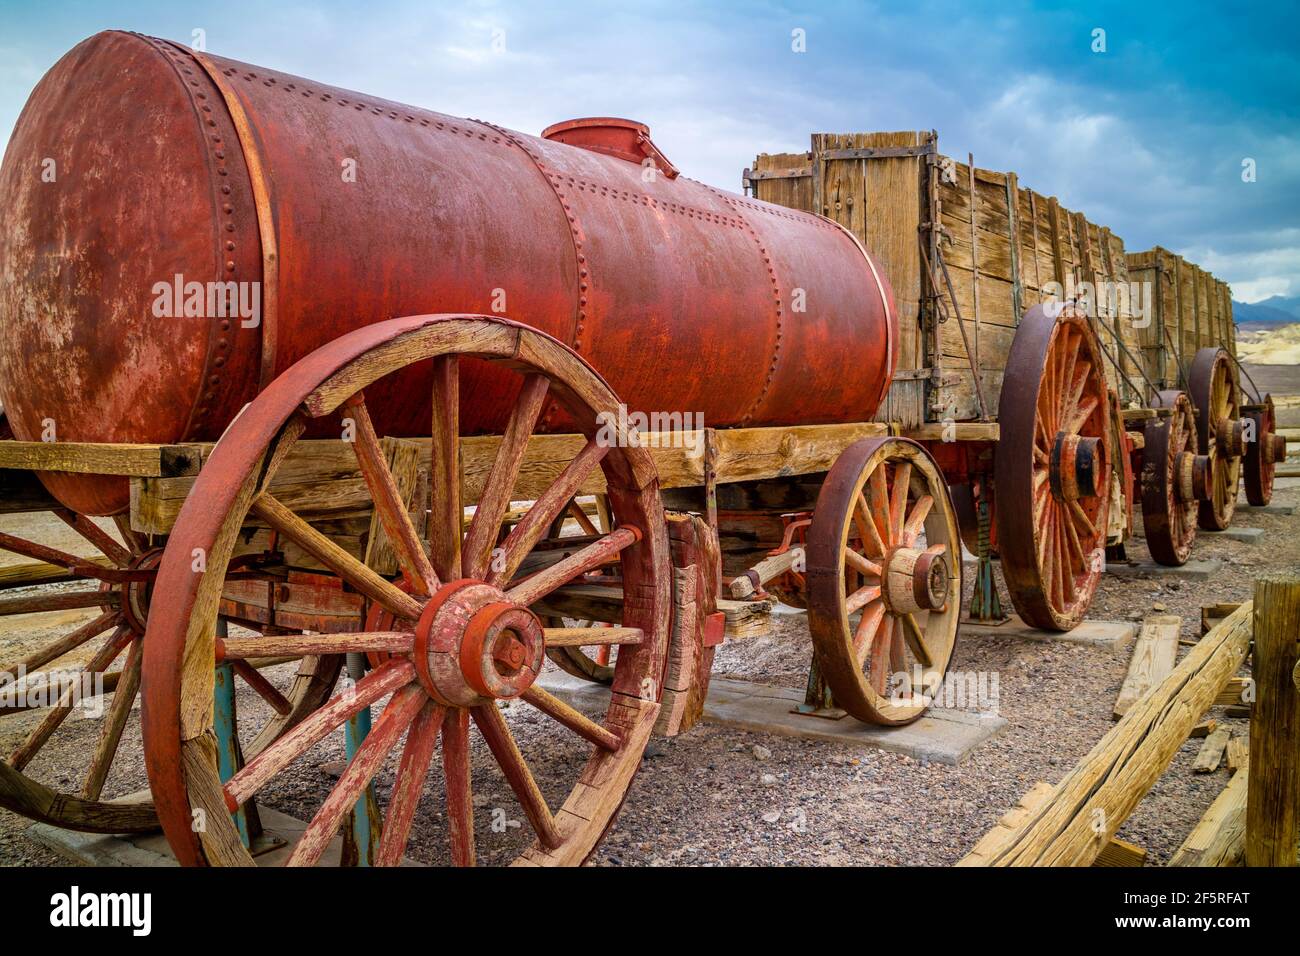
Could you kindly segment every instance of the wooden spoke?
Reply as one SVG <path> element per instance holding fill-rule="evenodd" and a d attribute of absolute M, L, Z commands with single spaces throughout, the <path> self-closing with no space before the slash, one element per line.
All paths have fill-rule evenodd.
<path fill-rule="evenodd" d="M 902 637 L 922 667 L 929 668 L 933 666 L 933 659 L 926 643 L 925 638 L 913 614 L 900 614 Z"/>
<path fill-rule="evenodd" d="M 120 582 L 127 579 L 129 573 L 118 568 L 108 567 L 92 558 L 84 558 L 9 534 L 0 532 L 0 549 L 8 551 L 65 568 L 79 576 L 109 582 Z"/>
<path fill-rule="evenodd" d="M 601 532 L 587 514 L 580 504 L 575 500 L 571 500 L 566 509 L 566 513 L 575 520 L 584 534 L 593 535 L 599 535 Z"/>
<path fill-rule="evenodd" d="M 385 532 L 392 543 L 399 565 L 419 593 L 429 595 L 439 586 L 439 581 L 408 512 L 368 412 L 363 396 L 360 392 L 342 406 L 354 421 L 356 432 L 353 448 Z"/>
<path fill-rule="evenodd" d="M 881 626 L 877 631 L 870 649 L 868 677 L 875 692 L 882 697 L 886 697 L 888 693 L 893 640 L 896 623 L 892 616 L 886 615 Z"/>
<path fill-rule="evenodd" d="M 415 636 L 410 632 L 342 632 L 327 634 L 282 635 L 271 634 L 252 638 L 234 638 L 218 639 L 216 647 L 217 660 L 243 660 L 276 656 L 299 656 L 329 654 L 344 654 L 349 652 L 402 654 L 411 652 Z"/>
<path fill-rule="evenodd" d="M 557 627 L 544 629 L 544 640 L 547 648 L 567 646 L 572 647 L 604 646 L 630 644 L 638 644 L 642 642 L 644 634 L 642 628 L 624 627 Z"/>
<path fill-rule="evenodd" d="M 1075 410 L 1072 416 L 1067 423 L 1065 429 L 1066 433 L 1072 435 L 1077 434 L 1098 406 L 1098 398 L 1089 398 Z"/>
<path fill-rule="evenodd" d="M 461 476 L 459 425 L 459 374 L 458 355 L 444 355 L 433 359 L 433 369 L 430 490 L 431 506 L 428 528 L 432 564 L 441 581 L 451 581 L 461 577 L 462 521 Z"/>
<path fill-rule="evenodd" d="M 445 717 L 442 728 L 443 762 L 446 791 L 446 806 L 452 866 L 475 866 L 476 859 L 469 745 L 469 712 L 463 709 L 454 709 Z"/>
<path fill-rule="evenodd" d="M 379 575 L 301 518 L 268 493 L 263 493 L 254 500 L 249 510 L 328 567 L 362 593 L 383 605 L 395 614 L 410 620 L 418 619 L 422 610 L 421 603 Z"/>
<path fill-rule="evenodd" d="M 235 659 L 232 664 L 232 668 L 248 685 L 251 689 L 279 714 L 283 716 L 289 715 L 293 709 L 291 702 L 286 698 L 255 668 L 245 659 Z"/>
<path fill-rule="evenodd" d="M 304 830 L 288 861 L 288 866 L 314 866 L 336 833 L 341 822 L 350 809 L 354 806 L 392 748 L 428 700 L 423 690 L 411 684 L 395 693 L 354 755 L 334 788 Z"/>
<path fill-rule="evenodd" d="M 880 565 L 864 557 L 850 547 L 846 547 L 843 552 L 846 563 L 865 577 L 874 577 L 878 579 L 882 576 L 883 571 Z"/>
<path fill-rule="evenodd" d="M 113 516 L 114 523 L 127 546 L 132 553 L 137 555 L 145 553 L 149 548 L 148 538 L 143 534 L 136 531 L 131 527 L 129 513 L 125 512 Z"/>
<path fill-rule="evenodd" d="M 1087 533 L 1090 538 L 1097 534 L 1097 530 L 1093 523 L 1076 499 L 1069 499 L 1069 505 L 1070 511 L 1073 516 Z"/>
<path fill-rule="evenodd" d="M 853 634 L 853 646 L 856 654 L 859 668 L 865 663 L 866 656 L 876 640 L 881 623 L 885 616 L 885 610 L 882 602 L 878 602 L 865 610 Z"/>
<path fill-rule="evenodd" d="M 880 539 L 887 545 L 892 544 L 889 528 L 889 514 L 890 500 L 885 468 L 881 467 L 872 473 L 868 480 L 865 498 L 867 505 L 865 513 L 874 523 Z"/>
<path fill-rule="evenodd" d="M 4 616 L 89 607 L 115 607 L 119 602 L 119 592 L 115 590 L 95 590 L 42 594 L 30 597 L 0 600 L 0 616 Z"/>
<path fill-rule="evenodd" d="M 934 498 L 928 494 L 924 494 L 917 499 L 902 528 L 902 544 L 909 547 L 914 544 L 920 533 L 934 503 Z"/>
<path fill-rule="evenodd" d="M 542 409 L 549 387 L 549 380 L 540 373 L 526 375 L 515 407 L 508 422 L 501 444 L 488 476 L 464 541 L 462 561 L 464 576 L 482 579 L 488 569 L 492 549 L 498 537 L 536 421 Z"/>
<path fill-rule="evenodd" d="M 394 658 L 384 663 L 310 715 L 252 759 L 225 783 L 224 789 L 227 805 L 232 812 L 251 797 L 273 776 L 300 756 L 357 712 L 408 684 L 415 678 L 415 667 L 407 658 Z"/>
<path fill-rule="evenodd" d="M 529 606 L 581 574 L 602 564 L 641 539 L 641 531 L 631 526 L 625 525 L 584 548 L 533 575 L 505 592 L 507 599 L 524 606 Z"/>
<path fill-rule="evenodd" d="M 888 548 L 879 531 L 877 523 L 872 515 L 871 508 L 866 498 L 860 494 L 857 499 L 857 505 L 854 511 L 853 519 L 864 547 L 873 548 L 875 556 L 883 557 Z"/>
<path fill-rule="evenodd" d="M 881 586 L 878 584 L 865 586 L 855 591 L 847 597 L 845 604 L 847 614 L 852 615 L 871 602 L 879 599 L 881 595 Z"/>
<path fill-rule="evenodd" d="M 909 493 L 912 467 L 910 462 L 904 461 L 896 465 L 890 499 L 889 540 L 890 545 L 899 545 L 902 541 L 907 502 Z"/>
<path fill-rule="evenodd" d="M 392 794 L 383 823 L 383 829 L 376 861 L 381 866 L 399 866 L 407 844 L 410 830 L 446 711 L 431 700 L 426 702 L 411 725 L 395 779 Z"/>
<path fill-rule="evenodd" d="M 139 687 L 141 673 L 142 639 L 136 638 L 131 643 L 118 685 L 101 729 L 100 735 L 82 788 L 82 798 L 90 800 L 99 800 L 116 754 Z"/>
<path fill-rule="evenodd" d="M 87 665 L 80 670 L 79 679 L 64 691 L 55 707 L 51 708 L 41 722 L 11 755 L 8 761 L 13 770 L 21 771 L 40 750 L 71 712 L 78 701 L 82 682 L 87 678 L 102 674 L 112 663 L 131 640 L 131 633 L 128 628 L 120 627 L 107 638 L 99 650 Z"/>
<path fill-rule="evenodd" d="M 524 517 L 512 529 L 502 544 L 505 554 L 504 566 L 499 570 L 493 569 L 486 579 L 487 583 L 498 586 L 509 581 L 524 559 L 547 533 L 552 523 L 564 510 L 582 484 L 609 452 L 609 446 L 600 444 L 592 438 L 549 488 L 537 499 Z"/>
<path fill-rule="evenodd" d="M 609 751 L 617 751 L 621 744 L 621 740 L 618 736 L 535 684 L 525 691 L 522 698 L 533 706 L 583 738 L 597 746 Z"/>
<path fill-rule="evenodd" d="M 16 681 L 20 673 L 29 675 L 44 665 L 79 647 L 100 634 L 121 623 L 122 615 L 117 611 L 111 611 L 101 615 L 59 639 L 43 646 L 15 665 L 6 665 L 0 669 L 0 686 Z"/>
<path fill-rule="evenodd" d="M 520 803 L 524 813 L 543 847 L 553 849 L 560 845 L 561 839 L 550 810 L 503 717 L 494 702 L 471 709 L 473 718 Z"/>
<path fill-rule="evenodd" d="M 66 509 L 57 509 L 54 513 L 80 535 L 98 549 L 111 561 L 120 568 L 130 563 L 132 556 L 130 551 L 115 540 L 88 517 Z"/>

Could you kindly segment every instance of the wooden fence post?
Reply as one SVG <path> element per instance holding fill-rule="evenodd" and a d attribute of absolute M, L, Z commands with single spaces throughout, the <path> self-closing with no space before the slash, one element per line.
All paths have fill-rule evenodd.
<path fill-rule="evenodd" d="M 1292 679 L 1300 646 L 1300 574 L 1269 575 L 1256 581 L 1254 596 L 1254 643 L 1253 672 L 1255 695 L 1250 728 L 1250 758 L 1247 805 L 1246 858 L 1247 866 L 1296 866 L 1300 831 L 1300 695 Z"/>

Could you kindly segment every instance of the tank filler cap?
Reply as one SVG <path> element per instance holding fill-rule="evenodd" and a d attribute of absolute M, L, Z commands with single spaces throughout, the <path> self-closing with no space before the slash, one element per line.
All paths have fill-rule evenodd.
<path fill-rule="evenodd" d="M 675 179 L 680 172 L 651 141 L 648 125 L 627 119 L 611 117 L 589 117 L 573 119 L 551 125 L 542 132 L 542 137 L 549 141 L 558 142 L 611 156 L 640 165 L 648 160 L 669 179 Z"/>

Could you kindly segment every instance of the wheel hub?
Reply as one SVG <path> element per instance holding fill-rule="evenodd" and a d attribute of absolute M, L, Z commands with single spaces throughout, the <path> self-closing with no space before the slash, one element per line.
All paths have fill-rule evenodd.
<path fill-rule="evenodd" d="M 522 695 L 540 675 L 545 651 L 544 628 L 535 614 L 524 606 L 510 602 L 499 588 L 469 578 L 445 584 L 429 601 L 416 625 L 413 658 L 420 682 L 431 697 L 447 706 L 464 707 L 476 706 L 498 699 L 511 699 Z"/>
<path fill-rule="evenodd" d="M 1175 487 L 1177 496 L 1180 501 L 1203 501 L 1209 498 L 1212 485 L 1212 464 L 1210 456 L 1196 454 L 1192 452 L 1183 452 L 1178 457 L 1176 465 L 1176 480 Z"/>
<path fill-rule="evenodd" d="M 1265 437 L 1262 448 L 1266 462 L 1272 464 L 1284 462 L 1287 454 L 1287 440 L 1285 436 L 1275 433 L 1269 433 Z"/>
<path fill-rule="evenodd" d="M 1215 423 L 1214 430 L 1214 440 L 1221 455 L 1230 458 L 1238 458 L 1243 456 L 1245 452 L 1245 436 L 1247 429 L 1254 427 L 1250 420 L 1245 418 L 1234 419 L 1222 418 Z"/>
<path fill-rule="evenodd" d="M 123 585 L 122 604 L 122 611 L 126 622 L 136 634 L 142 635 L 146 632 L 149 606 L 152 595 L 154 581 L 151 575 L 148 580 L 129 580 Z M 128 570 L 154 570 L 161 564 L 164 548 L 155 548 L 134 558 L 128 566 Z"/>
<path fill-rule="evenodd" d="M 1102 444 L 1100 438 L 1069 435 L 1062 432 L 1057 435 L 1051 456 L 1049 478 L 1052 492 L 1059 499 L 1070 500 L 1097 496 L 1102 469 Z"/>
<path fill-rule="evenodd" d="M 882 590 L 882 599 L 887 608 L 894 613 L 912 613 L 923 610 L 939 610 L 945 606 L 948 596 L 949 572 L 946 560 L 940 554 L 900 546 L 889 553 L 885 559 Z"/>

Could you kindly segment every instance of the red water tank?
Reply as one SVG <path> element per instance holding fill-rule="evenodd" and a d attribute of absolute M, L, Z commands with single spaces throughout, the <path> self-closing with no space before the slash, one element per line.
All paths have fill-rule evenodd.
<path fill-rule="evenodd" d="M 541 138 L 355 93 L 132 33 L 106 32 L 82 42 L 55 65 L 33 91 L 9 142 L 0 176 L 0 397 L 17 438 L 125 442 L 211 441 L 272 377 L 318 346 L 354 328 L 396 316 L 436 312 L 498 313 L 547 331 L 585 356 L 633 411 L 699 413 L 713 427 L 825 423 L 870 419 L 886 392 L 895 362 L 896 321 L 885 277 L 849 232 L 826 219 L 744 198 L 679 176 L 640 123 L 606 118 L 558 123 Z M 368 399 L 382 434 L 424 435 L 429 413 L 427 369 L 414 368 Z M 509 382 L 481 367 L 462 383 L 462 424 L 468 433 L 500 428 L 511 399 Z M 126 507 L 123 480 L 47 474 L 45 483 L 70 508 L 103 515 Z M 544 428 L 565 426 L 549 412 Z"/>

